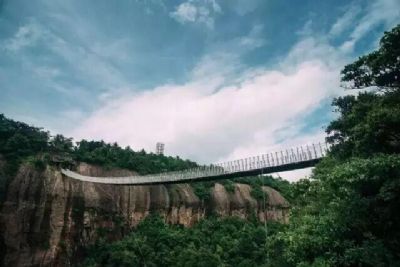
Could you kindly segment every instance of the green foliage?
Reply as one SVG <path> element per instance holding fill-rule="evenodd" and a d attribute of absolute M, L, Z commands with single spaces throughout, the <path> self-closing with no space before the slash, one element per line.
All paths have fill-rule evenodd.
<path fill-rule="evenodd" d="M 6 118 L 3 114 L 0 114 L 0 153 L 8 159 L 16 160 L 22 157 L 30 156 L 47 149 L 48 145 L 49 133 L 44 131 L 40 128 L 32 127 L 26 124 L 21 122 L 17 122 Z"/>
<path fill-rule="evenodd" d="M 225 189 L 228 193 L 234 193 L 235 189 L 234 182 L 230 180 L 228 180 L 224 183 L 223 184 L 223 185 Z"/>
<path fill-rule="evenodd" d="M 49 146 L 51 151 L 54 152 L 60 152 L 58 153 L 64 152 L 68 153 L 72 152 L 74 147 L 73 144 L 72 138 L 67 138 L 59 134 L 58 134 L 55 136 L 50 140 L 49 141 Z"/>
<path fill-rule="evenodd" d="M 400 156 L 388 155 L 381 155 L 368 159 L 353 159 L 347 163 L 338 165 L 330 170 L 314 175 L 314 185 L 310 188 L 315 196 L 297 213 L 292 216 L 288 231 L 278 234 L 277 239 L 284 243 L 284 257 L 294 266 L 299 263 L 314 265 L 316 260 L 323 261 L 328 266 L 398 266 L 400 262 L 398 251 L 400 244 L 400 216 L 397 211 L 400 206 Z"/>
<path fill-rule="evenodd" d="M 237 218 L 228 218 L 224 219 L 212 218 L 202 221 L 190 228 L 186 228 L 165 224 L 161 217 L 155 215 L 151 215 L 139 224 L 138 228 L 125 238 L 120 241 L 109 244 L 101 241 L 90 248 L 84 266 L 208 266 L 268 266 L 269 258 L 267 251 L 267 241 L 264 226 L 257 223 L 253 223 Z M 268 228 L 271 235 L 279 231 L 284 226 L 273 224 L 269 224 Z"/>
<path fill-rule="evenodd" d="M 42 159 L 36 157 L 34 158 L 33 158 L 31 162 L 35 168 L 36 169 L 39 171 L 44 171 L 46 167 L 47 162 Z"/>
<path fill-rule="evenodd" d="M 400 153 L 400 90 L 384 93 L 386 94 L 366 93 L 362 93 L 357 96 L 347 96 L 336 99 L 333 103 L 340 115 L 340 117 L 329 124 L 326 132 L 330 135 L 326 140 L 335 145 L 332 149 L 332 154 L 339 158 L 345 159 L 352 156 L 356 156 L 367 157 L 374 153 Z"/>
<path fill-rule="evenodd" d="M 43 131 L 39 128 L 31 127 L 24 123 L 18 122 L 8 119 L 2 114 L 0 114 L 0 159 L 2 167 L 0 171 L 0 204 L 3 202 L 8 185 L 11 179 L 15 174 L 21 161 L 26 158 L 28 158 L 46 149 L 49 136 L 48 132 Z M 36 166 L 41 168 L 40 164 Z"/>
<path fill-rule="evenodd" d="M 156 173 L 167 171 L 174 171 L 197 166 L 197 164 L 188 160 L 183 160 L 178 157 L 168 157 L 151 153 L 147 153 L 143 150 L 138 152 L 133 151 L 130 147 L 123 148 L 119 147 L 117 143 L 112 144 L 108 144 L 103 141 L 94 141 L 80 140 L 75 147 L 71 138 L 67 138 L 61 135 L 51 137 L 48 132 L 44 131 L 40 128 L 33 127 L 23 123 L 7 119 L 4 115 L 0 114 L 0 154 L 4 156 L 7 160 L 19 161 L 30 156 L 35 156 L 46 153 L 53 155 L 59 154 L 69 156 L 78 161 L 82 161 L 112 167 L 118 167 L 133 170 L 141 174 Z"/>
<path fill-rule="evenodd" d="M 378 50 L 361 57 L 353 63 L 346 66 L 342 71 L 342 81 L 351 82 L 351 87 L 356 88 L 361 88 L 373 86 L 377 86 L 381 88 L 400 88 L 400 62 L 399 58 L 400 52 L 400 24 L 387 33 L 386 31 L 380 42 L 380 46 Z"/>
<path fill-rule="evenodd" d="M 212 182 L 194 182 L 196 183 L 192 183 L 191 186 L 193 189 L 196 196 L 202 201 L 208 201 L 210 198 L 211 193 L 211 189 L 214 185 L 214 183 Z"/>
<path fill-rule="evenodd" d="M 168 171 L 175 171 L 189 168 L 197 166 L 197 164 L 188 160 L 183 160 L 178 157 L 169 157 L 161 155 L 157 155 L 152 153 L 147 153 L 143 150 L 137 152 L 133 151 L 130 147 L 122 148 L 117 145 L 117 143 L 112 144 L 108 144 L 102 141 L 92 141 L 80 140 L 75 148 L 74 153 L 75 159 L 79 161 L 84 161 L 90 163 L 104 165 L 112 167 L 118 167 L 133 170 L 142 175 L 152 173 L 156 173 Z"/>
<path fill-rule="evenodd" d="M 0 204 L 3 202 L 8 184 L 17 171 L 20 164 L 25 161 L 30 162 L 37 170 L 44 170 L 46 165 L 53 159 L 68 159 L 68 161 L 76 160 L 101 165 L 105 167 L 116 167 L 129 169 L 141 174 L 157 173 L 167 171 L 173 171 L 195 167 L 198 165 L 190 160 L 183 160 L 178 157 L 168 157 L 151 153 L 146 153 L 144 150 L 137 152 L 128 147 L 124 148 L 119 147 L 116 143 L 112 144 L 108 144 L 103 141 L 91 141 L 83 140 L 79 142 L 74 146 L 72 138 L 67 138 L 61 135 L 50 136 L 49 132 L 43 130 L 43 129 L 30 126 L 24 123 L 15 121 L 7 118 L 2 114 L 0 114 L 0 159 L 5 161 L 7 165 L 3 168 L 4 175 L 0 175 Z"/>

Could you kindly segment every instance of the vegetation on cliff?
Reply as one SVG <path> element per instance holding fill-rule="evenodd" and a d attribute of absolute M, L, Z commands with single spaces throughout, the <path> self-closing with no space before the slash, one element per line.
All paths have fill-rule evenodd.
<path fill-rule="evenodd" d="M 143 150 L 136 152 L 129 147 L 121 148 L 117 143 L 109 144 L 102 141 L 91 141 L 83 140 L 79 141 L 74 144 L 72 138 L 67 138 L 61 135 L 51 136 L 48 131 L 6 118 L 3 114 L 0 114 L 0 152 L 7 160 L 18 161 L 25 159 L 30 156 L 35 156 L 39 154 L 44 155 L 43 160 L 45 160 L 52 156 L 56 156 L 60 159 L 69 159 L 107 166 L 130 169 L 141 174 L 155 173 L 163 171 L 172 171 L 197 166 L 194 162 L 187 160 L 183 160 L 178 157 L 169 157 L 152 153 L 148 153 Z"/>
<path fill-rule="evenodd" d="M 132 150 L 129 146 L 125 148 L 121 148 L 117 143 L 109 144 L 102 141 L 92 141 L 82 140 L 74 144 L 72 138 L 67 138 L 61 135 L 51 136 L 49 132 L 39 128 L 31 126 L 25 123 L 12 120 L 7 118 L 2 114 L 0 114 L 0 155 L 6 163 L 5 170 L 5 175 L 0 175 L 0 204 L 4 198 L 5 191 L 10 178 L 14 175 L 20 163 L 24 161 L 28 161 L 38 168 L 42 168 L 53 160 L 56 159 L 62 163 L 65 161 L 68 163 L 73 160 L 111 167 L 125 168 L 141 174 L 156 173 L 164 171 L 174 171 L 197 166 L 195 162 L 174 157 L 159 155 L 142 150 L 137 152 Z"/>

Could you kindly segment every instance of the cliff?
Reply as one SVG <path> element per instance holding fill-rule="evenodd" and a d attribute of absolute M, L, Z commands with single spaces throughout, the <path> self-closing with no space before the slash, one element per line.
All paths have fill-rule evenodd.
<path fill-rule="evenodd" d="M 234 184 L 234 192 L 228 192 L 222 184 L 215 183 L 210 193 L 210 200 L 206 202 L 202 201 L 196 196 L 192 187 L 188 184 L 141 186 L 119 186 L 84 183 L 64 177 L 56 167 L 47 166 L 41 172 L 27 163 L 21 167 L 9 186 L 6 200 L 3 204 L 0 220 L 0 247 L 4 255 L 3 266 L 71 266 L 82 257 L 81 248 L 90 244 L 102 237 L 112 240 L 119 239 L 151 212 L 158 212 L 168 223 L 190 226 L 209 214 L 217 214 L 221 216 L 237 216 L 246 218 L 254 214 L 262 221 L 267 220 L 288 221 L 288 202 L 275 190 L 266 186 L 261 189 L 267 194 L 266 203 L 261 203 L 251 196 L 251 186 L 244 184 Z M 80 174 L 95 176 L 118 176 L 133 175 L 130 171 L 118 169 L 109 170 L 96 166 L 80 163 L 76 168 Z"/>

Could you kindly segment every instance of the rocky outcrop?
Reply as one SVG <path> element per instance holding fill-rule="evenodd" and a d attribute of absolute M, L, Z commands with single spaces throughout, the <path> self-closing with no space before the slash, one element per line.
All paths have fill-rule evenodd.
<path fill-rule="evenodd" d="M 266 193 L 266 197 L 262 201 L 258 201 L 253 198 L 251 194 L 252 188 L 246 184 L 235 184 L 235 188 L 233 193 L 228 193 L 223 185 L 216 183 L 211 191 L 212 209 L 217 215 L 224 216 L 237 216 L 244 219 L 248 218 L 252 213 L 257 215 L 258 219 L 263 222 L 269 220 L 279 221 L 285 223 L 288 221 L 288 213 L 289 203 L 282 196 L 279 192 L 272 188 L 265 186 L 261 189 Z"/>
<path fill-rule="evenodd" d="M 157 212 L 169 223 L 190 226 L 211 212 L 223 216 L 237 216 L 246 218 L 253 213 L 261 220 L 276 220 L 285 222 L 287 218 L 288 202 L 275 190 L 266 186 L 261 189 L 268 195 L 265 202 L 256 201 L 251 195 L 251 186 L 243 184 L 235 184 L 233 193 L 227 192 L 223 185 L 216 183 L 212 189 L 210 201 L 206 203 L 198 198 L 189 184 L 168 185 L 128 186 L 104 185 L 77 181 L 64 177 L 56 167 L 47 166 L 45 170 L 39 171 L 29 165 L 23 165 L 9 186 L 6 200 L 3 204 L 0 220 L 0 232 L 5 254 L 4 261 L 4 266 L 70 266 L 82 257 L 81 252 L 81 247 L 92 243 L 100 237 L 104 237 L 110 240 L 119 239 L 150 213 Z M 118 169 L 110 170 L 95 166 L 82 163 L 77 166 L 78 172 L 84 175 L 97 176 L 118 176 L 133 175 L 130 171 Z"/>

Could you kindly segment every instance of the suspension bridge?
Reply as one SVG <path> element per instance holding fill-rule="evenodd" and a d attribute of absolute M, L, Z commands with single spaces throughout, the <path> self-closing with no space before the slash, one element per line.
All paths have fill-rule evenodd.
<path fill-rule="evenodd" d="M 262 174 L 269 174 L 279 172 L 290 171 L 314 166 L 326 155 L 328 148 L 327 143 L 318 143 L 309 145 L 297 147 L 247 158 L 204 166 L 178 171 L 167 172 L 155 174 L 118 177 L 101 177 L 85 176 L 67 169 L 61 169 L 62 174 L 70 178 L 86 182 L 120 185 L 141 185 L 158 184 L 183 183 L 212 180 L 238 178 L 236 177 L 255 176 Z"/>

